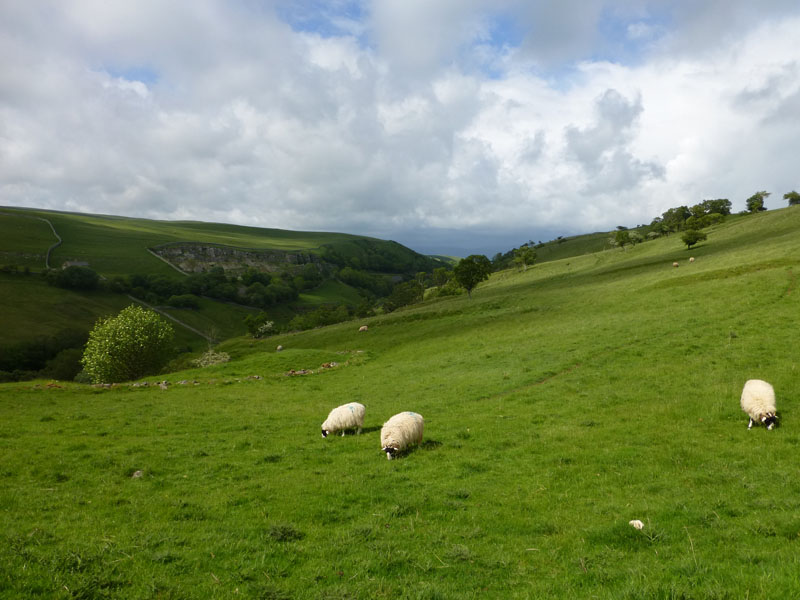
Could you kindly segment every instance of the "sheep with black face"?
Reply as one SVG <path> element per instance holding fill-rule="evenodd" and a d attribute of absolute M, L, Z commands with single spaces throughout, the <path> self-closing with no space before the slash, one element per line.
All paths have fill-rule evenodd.
<path fill-rule="evenodd" d="M 323 439 L 331 433 L 341 431 L 341 435 L 344 436 L 347 429 L 357 429 L 356 433 L 360 434 L 362 430 L 365 412 L 365 406 L 357 402 L 353 402 L 339 406 L 333 409 L 321 426 Z"/>
<path fill-rule="evenodd" d="M 753 379 L 746 382 L 743 389 L 740 401 L 741 408 L 747 413 L 750 419 L 748 425 L 748 429 L 752 428 L 753 424 L 763 423 L 769 431 L 777 424 L 777 419 L 774 389 L 771 384 L 763 380 Z"/>
<path fill-rule="evenodd" d="M 383 426 L 381 430 L 381 443 L 382 451 L 386 453 L 387 459 L 391 460 L 397 453 L 402 451 L 413 445 L 421 443 L 423 437 L 424 419 L 420 414 L 410 411 L 397 414 L 390 418 Z"/>

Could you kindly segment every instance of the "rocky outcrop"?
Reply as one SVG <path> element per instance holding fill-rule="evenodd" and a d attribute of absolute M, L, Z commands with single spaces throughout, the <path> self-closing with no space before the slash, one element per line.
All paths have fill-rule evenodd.
<path fill-rule="evenodd" d="M 184 272 L 193 273 L 205 272 L 216 266 L 223 267 L 227 273 L 235 273 L 251 267 L 264 272 L 292 271 L 310 263 L 322 268 L 324 264 L 318 256 L 310 253 L 285 251 L 274 249 L 245 249 L 228 246 L 196 243 L 173 243 L 150 248 L 152 252 Z"/>

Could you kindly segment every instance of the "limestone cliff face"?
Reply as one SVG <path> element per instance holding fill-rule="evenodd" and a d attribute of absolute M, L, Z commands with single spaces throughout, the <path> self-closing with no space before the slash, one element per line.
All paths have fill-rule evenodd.
<path fill-rule="evenodd" d="M 198 273 L 207 271 L 216 266 L 223 267 L 227 273 L 235 273 L 251 267 L 263 272 L 295 271 L 310 263 L 322 269 L 324 264 L 319 257 L 311 253 L 293 252 L 271 249 L 243 249 L 227 246 L 192 243 L 177 243 L 151 248 L 153 252 L 171 264 L 188 273 Z"/>

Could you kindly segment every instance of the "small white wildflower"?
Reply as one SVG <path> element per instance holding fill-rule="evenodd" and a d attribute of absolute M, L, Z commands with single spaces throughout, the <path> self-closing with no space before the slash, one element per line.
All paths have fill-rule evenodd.
<path fill-rule="evenodd" d="M 644 523 L 640 520 L 632 520 L 628 522 L 631 526 L 638 530 L 642 530 L 644 526 Z"/>

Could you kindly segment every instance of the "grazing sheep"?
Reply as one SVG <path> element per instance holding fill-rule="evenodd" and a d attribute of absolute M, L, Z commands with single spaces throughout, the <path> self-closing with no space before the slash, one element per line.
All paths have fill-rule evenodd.
<path fill-rule="evenodd" d="M 679 265 L 679 263 L 677 262 L 673 262 L 673 266 L 672 264 L 673 267 L 678 267 Z"/>
<path fill-rule="evenodd" d="M 276 348 L 276 352 L 281 352 L 283 350 L 283 346 L 282 345 L 278 345 Z"/>
<path fill-rule="evenodd" d="M 691 263 L 695 262 L 695 258 L 694 257 L 690 257 L 689 260 L 690 264 Z"/>
<path fill-rule="evenodd" d="M 360 327 L 358 331 L 361 332 L 369 331 L 368 330 L 368 326 L 366 325 L 364 325 Z"/>
<path fill-rule="evenodd" d="M 644 527 L 644 523 L 640 520 L 632 520 L 628 522 L 631 526 L 638 530 L 642 530 Z"/>
<path fill-rule="evenodd" d="M 774 389 L 770 384 L 762 380 L 753 379 L 746 382 L 743 389 L 740 402 L 741 407 L 748 415 L 750 419 L 748 425 L 748 429 L 752 428 L 754 423 L 763 423 L 769 431 L 777 424 L 777 420 Z"/>
<path fill-rule="evenodd" d="M 388 420 L 383 426 L 381 430 L 381 443 L 382 451 L 386 453 L 387 459 L 391 460 L 396 453 L 405 449 L 412 445 L 421 443 L 423 437 L 424 419 L 420 414 L 412 412 L 404 412 L 395 415 Z"/>
<path fill-rule="evenodd" d="M 346 429 L 350 429 L 357 428 L 357 434 L 361 434 L 365 412 L 365 406 L 357 402 L 352 402 L 333 409 L 321 426 L 323 439 L 327 437 L 329 433 L 334 433 L 340 430 L 343 437 Z"/>

